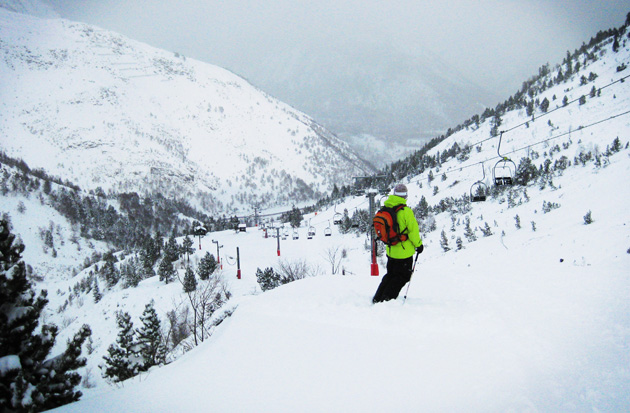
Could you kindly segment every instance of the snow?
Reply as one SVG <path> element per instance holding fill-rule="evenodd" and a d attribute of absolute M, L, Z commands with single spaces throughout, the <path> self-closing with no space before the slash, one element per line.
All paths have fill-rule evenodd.
<path fill-rule="evenodd" d="M 4 376 L 8 372 L 12 370 L 20 370 L 21 366 L 20 359 L 18 355 L 8 355 L 0 358 L 0 376 Z"/>
<path fill-rule="evenodd" d="M 437 230 L 425 237 L 426 250 L 420 257 L 406 299 L 372 305 L 370 300 L 381 278 L 369 276 L 369 259 L 361 238 L 339 235 L 335 227 L 332 237 L 317 236 L 308 241 L 302 232 L 300 240 L 281 241 L 281 258 L 275 257 L 277 239 L 264 239 L 260 231 L 213 233 L 202 239 L 202 249 L 195 256 L 215 251 L 209 236 L 221 243 L 223 256 L 229 257 L 238 245 L 244 272 L 241 280 L 235 279 L 235 267 L 225 264 L 223 273 L 236 296 L 226 306 L 236 309 L 206 341 L 170 365 L 125 382 L 123 387 L 62 407 L 59 411 L 277 411 L 539 411 L 626 410 L 630 403 L 630 317 L 628 265 L 630 189 L 615 184 L 621 171 L 630 169 L 630 158 L 626 149 L 606 168 L 595 172 L 590 168 L 574 168 L 575 175 L 562 180 L 562 189 L 556 191 L 564 206 L 545 214 L 530 211 L 544 194 L 517 208 L 506 219 L 517 213 L 523 218 L 523 229 L 501 225 L 506 234 L 482 238 L 460 251 L 439 252 Z M 274 264 L 279 260 L 307 259 L 320 264 L 323 275 L 298 281 L 261 294 L 251 295 L 256 288 L 255 268 Z M 349 250 L 343 265 L 351 275 L 330 274 L 323 258 L 325 250 L 340 244 Z M 593 210 L 595 222 L 585 226 L 582 217 L 587 207 Z M 311 217 L 324 224 L 333 210 Z M 536 233 L 528 229 L 529 212 L 538 224 Z M 482 207 L 485 215 L 498 206 L 490 202 Z M 588 175 L 588 188 L 578 178 Z"/>
<path fill-rule="evenodd" d="M 536 166 L 564 155 L 572 161 L 582 150 L 598 148 L 600 154 L 618 136 L 624 149 L 606 159 L 602 167 L 574 165 L 553 177 L 554 187 L 527 186 L 529 201 L 517 190 L 517 206 L 509 206 L 506 195 L 471 205 L 471 212 L 454 215 L 458 223 L 452 233 L 450 213 L 435 214 L 437 230 L 423 234 L 425 250 L 419 258 L 406 298 L 374 305 L 370 302 L 385 270 L 385 259 L 379 258 L 380 276 L 371 276 L 366 236 L 342 235 L 332 223 L 334 213 L 368 208 L 366 197 L 351 197 L 333 207 L 305 216 L 299 240 L 280 240 L 280 257 L 277 240 L 250 226 L 246 232 L 223 231 L 194 239 L 193 267 L 207 252 L 216 254 L 219 242 L 222 268 L 218 273 L 233 294 L 223 311 L 234 312 L 213 330 L 209 338 L 165 367 L 155 368 L 116 387 L 106 384 L 98 369 L 108 345 L 116 341 L 115 311 L 129 311 L 136 328 L 145 305 L 152 299 L 164 327 L 167 313 L 184 300 L 180 283 L 164 284 L 155 277 L 142 281 L 136 289 L 107 288 L 99 281 L 104 298 L 96 304 L 89 294 L 76 299 L 61 311 L 69 290 L 94 268 L 88 268 L 71 278 L 68 270 L 91 252 L 88 243 L 59 245 L 56 260 L 43 252 L 37 230 L 53 221 L 66 240 L 73 229 L 54 210 L 36 200 L 11 195 L 0 200 L 3 211 L 9 211 L 16 231 L 26 242 L 25 260 L 40 274 L 48 268 L 51 274 L 37 285 L 50 291 L 45 319 L 61 326 L 53 354 L 62 353 L 67 339 L 84 323 L 91 325 L 94 343 L 84 375 L 82 401 L 61 407 L 57 411 L 165 411 L 305 412 L 342 411 L 629 411 L 630 405 L 630 184 L 629 115 L 610 118 L 630 109 L 630 90 L 625 83 L 614 83 L 584 105 L 573 104 L 503 135 L 501 150 L 516 161 L 537 151 Z M 474 145 L 467 161 L 452 159 L 432 171 L 437 179 L 429 185 L 426 173 L 404 179 L 409 189 L 409 205 L 416 206 L 423 195 L 432 206 L 447 196 L 461 197 L 480 176 L 483 161 L 486 184 L 491 185 L 492 167 L 496 161 L 498 139 L 489 139 L 489 121 L 454 134 L 431 151 L 430 155 L 449 149 L 454 143 Z M 262 293 L 255 279 L 256 270 L 297 262 L 305 262 L 314 276 Z M 628 74 L 615 72 L 618 65 L 630 58 L 629 46 L 612 55 L 609 44 L 581 73 L 596 72 L 600 88 Z M 560 106 L 565 94 L 571 100 L 588 93 L 593 83 L 581 87 L 577 78 L 543 92 L 551 103 L 550 109 Z M 494 234 L 486 238 L 476 229 L 478 239 L 456 252 L 455 239 L 464 238 L 462 221 L 468 216 L 474 229 L 488 223 Z M 502 127 L 507 129 L 528 119 L 523 110 L 506 113 Z M 343 249 L 342 271 L 333 274 L 328 256 Z M 452 250 L 445 253 L 440 247 L 440 233 L 444 229 Z M 242 279 L 236 279 L 236 248 L 242 265 Z M 559 208 L 543 213 L 543 202 L 559 203 Z M 305 235 L 310 224 L 318 233 L 311 241 Z M 567 143 L 568 147 L 551 156 L 550 148 Z M 591 210 L 594 222 L 585 226 L 583 216 Z M 26 205 L 26 214 L 17 213 L 19 200 Z M 515 215 L 520 217 L 522 228 L 515 228 Z M 103 251 L 106 246 L 96 243 L 94 250 Z M 330 225 L 333 236 L 322 236 Z"/>

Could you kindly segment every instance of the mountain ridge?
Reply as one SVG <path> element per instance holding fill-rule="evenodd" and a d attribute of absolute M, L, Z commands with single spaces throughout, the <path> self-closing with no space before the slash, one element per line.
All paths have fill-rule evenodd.
<path fill-rule="evenodd" d="M 9 156 L 22 158 L 30 165 L 67 178 L 88 190 L 100 186 L 105 190 L 141 192 L 151 190 L 197 198 L 213 212 L 243 211 L 250 203 L 265 202 L 269 207 L 280 203 L 312 201 L 332 189 L 334 183 L 349 181 L 352 175 L 372 170 L 372 166 L 356 155 L 346 144 L 306 115 L 275 99 L 228 70 L 154 48 L 93 26 L 57 19 L 44 20 L 0 9 L 2 32 L 0 43 L 3 53 L 1 70 L 4 78 L 0 130 L 4 136 L 2 146 Z M 255 174 L 246 174 L 252 158 L 256 159 Z M 167 184 L 163 177 L 175 178 Z"/>

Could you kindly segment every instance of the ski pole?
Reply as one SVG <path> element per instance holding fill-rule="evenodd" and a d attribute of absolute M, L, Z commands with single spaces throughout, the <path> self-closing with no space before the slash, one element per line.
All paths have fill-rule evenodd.
<path fill-rule="evenodd" d="M 411 274 L 403 300 L 403 305 L 405 303 L 409 289 L 411 282 L 411 280 L 415 271 L 417 260 L 420 254 L 418 252 L 414 261 L 414 265 L 413 265 Z"/>

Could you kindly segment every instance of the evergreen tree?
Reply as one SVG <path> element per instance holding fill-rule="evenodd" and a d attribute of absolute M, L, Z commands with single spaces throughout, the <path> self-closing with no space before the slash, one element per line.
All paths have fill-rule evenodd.
<path fill-rule="evenodd" d="M 128 261 L 128 263 L 123 263 L 120 265 L 121 269 L 120 271 L 124 284 L 124 288 L 132 287 L 136 287 L 143 278 L 143 268 L 133 256 Z"/>
<path fill-rule="evenodd" d="M 102 299 L 102 295 L 99 288 L 98 282 L 98 278 L 96 277 L 94 277 L 93 296 L 95 304 L 96 303 L 97 303 Z"/>
<path fill-rule="evenodd" d="M 289 215 L 289 222 L 292 228 L 297 228 L 301 226 L 301 223 L 303 219 L 303 216 L 301 212 L 297 207 L 293 206 L 292 210 Z"/>
<path fill-rule="evenodd" d="M 441 237 L 440 244 L 444 251 L 447 252 L 451 249 L 448 245 L 448 240 L 445 231 L 443 230 L 441 234 Z"/>
<path fill-rule="evenodd" d="M 477 240 L 477 238 L 474 232 L 471 228 L 470 218 L 467 216 L 465 220 L 465 232 L 464 234 L 468 241 L 469 242 L 473 242 Z"/>
<path fill-rule="evenodd" d="M 584 219 L 584 223 L 585 225 L 589 225 L 589 224 L 593 223 L 592 214 L 593 213 L 589 210 L 583 218 Z"/>
<path fill-rule="evenodd" d="M 146 372 L 150 367 L 165 363 L 166 349 L 161 332 L 161 324 L 154 307 L 154 300 L 146 305 L 143 314 L 140 318 L 143 324 L 141 328 L 136 330 L 137 336 L 137 341 L 139 349 L 139 354 L 142 358 L 141 370 Z"/>
<path fill-rule="evenodd" d="M 207 280 L 214 272 L 217 268 L 218 264 L 214 256 L 208 252 L 206 252 L 205 256 L 200 260 L 198 268 L 198 275 L 201 280 Z"/>
<path fill-rule="evenodd" d="M 120 278 L 120 274 L 114 265 L 113 261 L 107 260 L 100 270 L 101 276 L 106 280 L 107 287 L 111 288 L 117 284 Z"/>
<path fill-rule="evenodd" d="M 481 230 L 485 238 L 486 237 L 493 235 L 491 228 L 487 222 L 485 222 L 485 226 Z"/>
<path fill-rule="evenodd" d="M 108 348 L 108 355 L 104 356 L 105 366 L 100 366 L 101 370 L 104 367 L 103 377 L 114 382 L 120 382 L 133 377 L 138 374 L 139 368 L 138 358 L 133 326 L 130 315 L 125 312 L 116 312 L 117 323 L 120 330 L 115 344 L 111 344 Z"/>
<path fill-rule="evenodd" d="M 458 250 L 462 250 L 464 248 L 462 239 L 460 238 L 462 237 L 457 237 L 456 241 L 457 249 Z"/>
<path fill-rule="evenodd" d="M 515 175 L 515 183 L 521 185 L 526 186 L 531 181 L 537 178 L 539 173 L 538 170 L 529 157 L 525 157 L 521 159 L 521 160 L 516 170 Z"/>
<path fill-rule="evenodd" d="M 192 239 L 187 235 L 186 235 L 183 241 L 182 250 L 181 248 L 182 254 L 186 254 L 187 258 L 187 262 L 189 262 L 189 255 L 195 252 L 195 251 L 192 247 L 193 243 Z"/>
<path fill-rule="evenodd" d="M 172 281 L 175 275 L 176 271 L 173 267 L 173 263 L 165 257 L 161 262 L 158 270 L 159 280 L 163 281 L 167 284 Z"/>
<path fill-rule="evenodd" d="M 21 255 L 25 247 L 10 231 L 8 222 L 2 218 L 0 222 L 0 358 L 2 365 L 0 372 L 0 411 L 40 411 L 78 400 L 82 393 L 74 390 L 81 378 L 74 370 L 86 364 L 85 360 L 80 357 L 82 345 L 91 332 L 88 326 L 84 326 L 62 355 L 46 360 L 57 336 L 57 327 L 53 325 L 43 325 L 37 334 L 40 315 L 47 302 L 47 294 L 45 290 L 37 297 L 26 275 L 26 265 L 22 259 Z"/>
<path fill-rule="evenodd" d="M 169 260 L 169 261 L 173 262 L 178 260 L 180 255 L 179 253 L 180 249 L 175 239 L 174 235 L 171 235 L 168 241 L 164 247 L 164 258 Z"/>
<path fill-rule="evenodd" d="M 339 231 L 341 234 L 345 234 L 349 233 L 352 227 L 352 222 L 349 216 L 348 210 L 344 209 L 343 217 L 340 225 L 339 226 Z"/>
<path fill-rule="evenodd" d="M 515 217 L 515 225 L 517 229 L 521 229 L 521 225 L 520 216 L 517 214 Z"/>
<path fill-rule="evenodd" d="M 545 113 L 548 111 L 549 105 L 550 104 L 549 100 L 545 97 L 541 103 L 540 106 L 541 111 L 544 113 Z"/>
<path fill-rule="evenodd" d="M 265 291 L 273 289 L 281 285 L 280 276 L 278 273 L 274 272 L 273 268 L 269 267 L 264 270 L 264 271 L 257 267 L 256 275 L 257 281 L 260 286 L 262 291 Z"/>
<path fill-rule="evenodd" d="M 37 372 L 42 378 L 42 382 L 37 388 L 42 395 L 40 405 L 43 410 L 51 409 L 66 404 L 71 403 L 78 400 L 82 394 L 80 391 L 75 392 L 73 388 L 80 384 L 81 380 L 81 376 L 76 372 L 77 369 L 83 367 L 87 364 L 87 358 L 81 357 L 82 351 L 82 347 L 85 342 L 91 335 L 91 330 L 89 326 L 84 324 L 79 331 L 72 339 L 67 342 L 67 347 L 64 353 L 43 363 L 43 368 Z"/>
<path fill-rule="evenodd" d="M 197 282 L 193 270 L 189 267 L 187 267 L 186 270 L 183 282 L 183 288 L 185 293 L 190 293 L 196 290 L 197 286 Z"/>
<path fill-rule="evenodd" d="M 430 209 L 427 201 L 425 196 L 423 194 L 419 203 L 414 210 L 414 211 L 416 215 L 419 219 L 425 219 L 428 215 L 430 211 Z"/>

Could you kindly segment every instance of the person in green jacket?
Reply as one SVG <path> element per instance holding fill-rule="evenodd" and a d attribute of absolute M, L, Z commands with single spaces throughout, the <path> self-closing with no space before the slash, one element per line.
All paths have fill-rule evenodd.
<path fill-rule="evenodd" d="M 391 246 L 386 246 L 387 262 L 387 272 L 383 277 L 379 286 L 373 298 L 373 303 L 396 299 L 404 285 L 409 282 L 412 274 L 413 266 L 413 256 L 416 251 L 419 255 L 424 249 L 420 235 L 418 223 L 411 208 L 406 206 L 407 197 L 407 187 L 403 184 L 399 184 L 394 187 L 393 195 L 389 196 L 384 205 L 388 207 L 394 207 L 403 204 L 405 207 L 398 211 L 396 217 L 399 228 L 399 233 L 406 234 L 408 239 Z"/>

